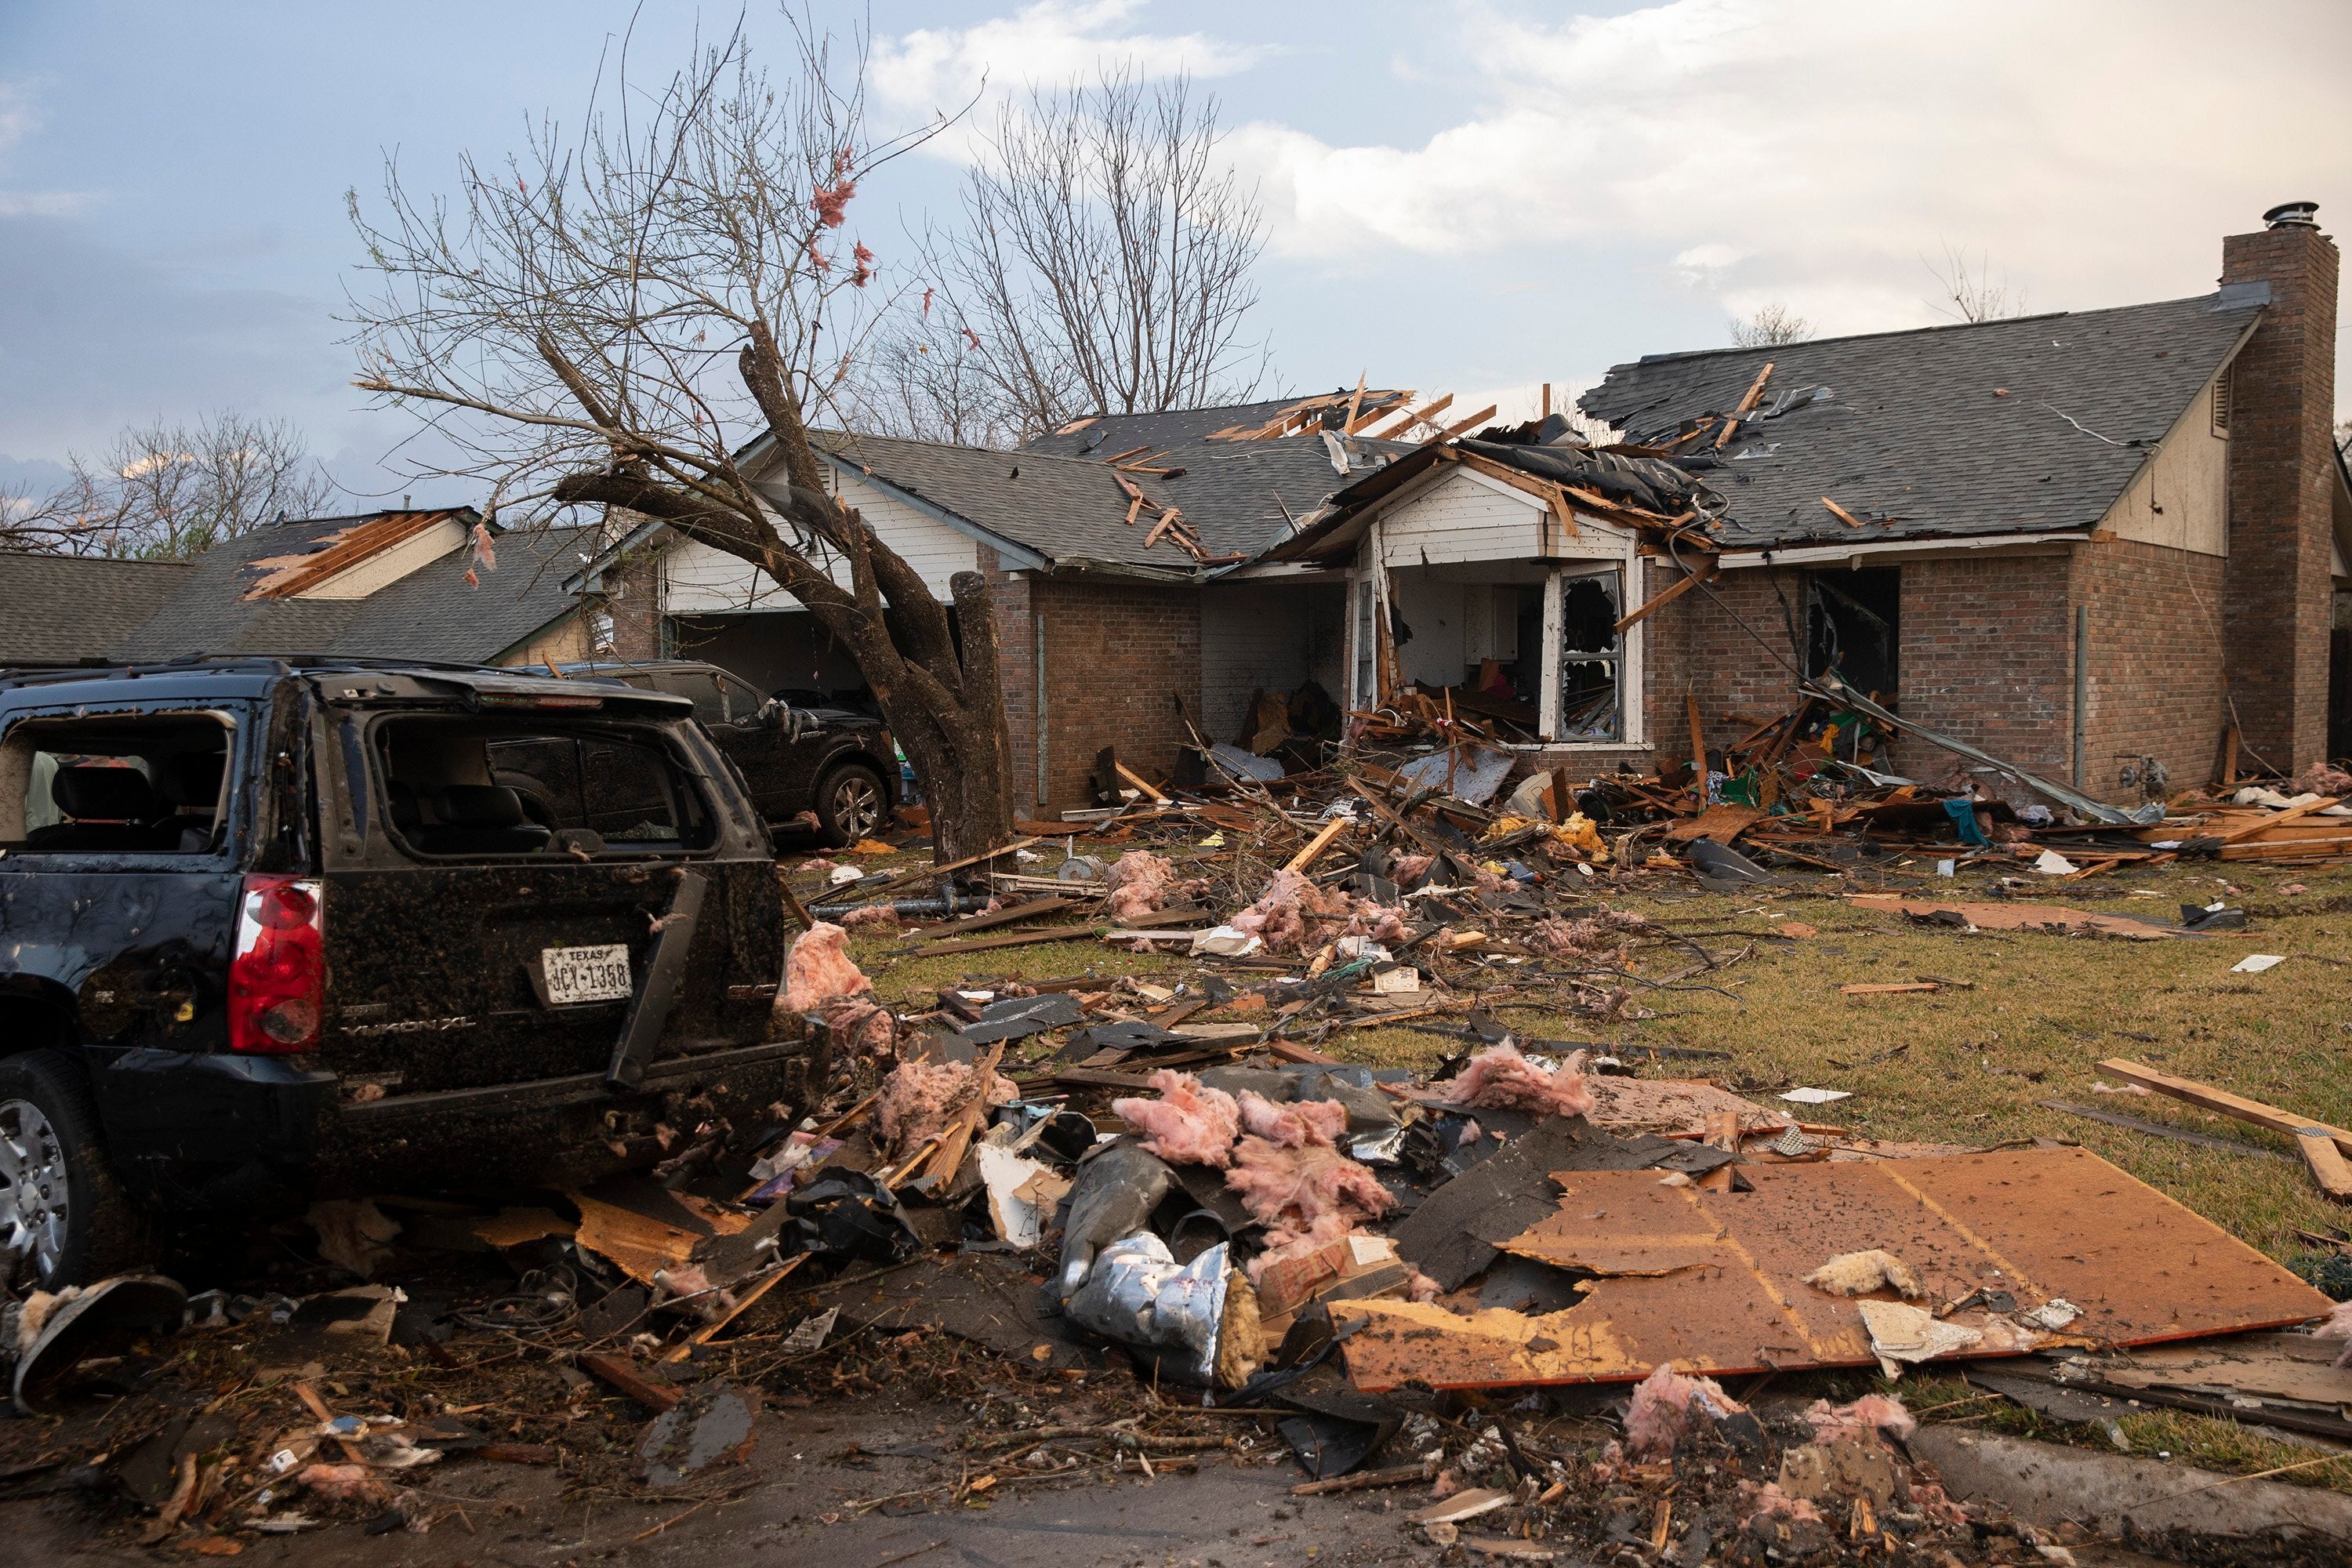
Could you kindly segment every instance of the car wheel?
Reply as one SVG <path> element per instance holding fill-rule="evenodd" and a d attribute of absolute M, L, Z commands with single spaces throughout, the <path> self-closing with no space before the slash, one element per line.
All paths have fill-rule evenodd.
<path fill-rule="evenodd" d="M 152 1249 L 149 1229 L 123 1193 L 104 1152 L 97 1110 L 79 1065 L 59 1050 L 36 1050 L 0 1059 L 0 1254 L 16 1278 L 51 1290 L 100 1279 L 148 1262 Z"/>
<path fill-rule="evenodd" d="M 887 802 L 880 773 L 862 763 L 847 763 L 828 774 L 818 791 L 815 807 L 824 838 L 833 847 L 846 847 L 872 835 L 881 824 Z"/>

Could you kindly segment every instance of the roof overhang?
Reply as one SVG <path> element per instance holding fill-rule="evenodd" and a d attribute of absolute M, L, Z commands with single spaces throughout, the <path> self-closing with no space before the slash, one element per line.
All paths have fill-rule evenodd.
<path fill-rule="evenodd" d="M 1883 563 L 1895 557 L 1990 552 L 2016 552 L 2029 547 L 2067 545 L 2093 541 L 2095 533 L 2087 528 L 2047 531 L 1894 540 L 1877 542 L 1727 551 L 1719 557 L 1719 565 L 1726 570 L 1770 566 L 1852 564 L 1863 561 Z"/>

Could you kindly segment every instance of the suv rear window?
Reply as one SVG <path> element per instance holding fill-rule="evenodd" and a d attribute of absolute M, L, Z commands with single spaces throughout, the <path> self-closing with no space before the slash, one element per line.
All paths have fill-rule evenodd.
<path fill-rule="evenodd" d="M 24 720 L 0 739 L 0 847 L 28 853 L 127 853 L 204 854 L 214 848 L 227 808 L 231 725 L 224 715 L 201 712 Z"/>
<path fill-rule="evenodd" d="M 716 839 L 715 819 L 707 797 L 656 731 L 646 728 L 530 719 L 403 717 L 383 720 L 374 729 L 375 765 L 393 833 L 413 852 L 431 858 L 535 855 L 686 853 L 709 848 Z"/>

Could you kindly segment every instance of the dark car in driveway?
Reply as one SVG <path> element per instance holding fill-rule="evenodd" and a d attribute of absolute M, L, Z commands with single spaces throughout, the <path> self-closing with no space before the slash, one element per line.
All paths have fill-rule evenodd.
<path fill-rule="evenodd" d="M 0 1265 L 22 1261 L 44 1286 L 89 1279 L 141 1260 L 149 1218 L 168 1210 L 289 1206 L 320 1195 L 450 1183 L 570 1183 L 660 1159 L 665 1140 L 723 1120 L 746 1131 L 795 1088 L 800 1045 L 773 1037 L 784 923 L 767 829 L 683 697 L 470 667 L 251 658 L 70 670 L 0 670 Z M 507 775 L 515 759 L 550 752 L 580 759 L 577 784 L 535 821 Z"/>
<path fill-rule="evenodd" d="M 896 747 L 887 727 L 874 716 L 835 705 L 803 705 L 787 700 L 792 694 L 761 695 L 751 683 L 715 665 L 682 659 L 624 663 L 605 661 L 557 666 L 565 678 L 611 681 L 687 698 L 696 718 L 738 770 L 756 809 L 775 830 L 793 830 L 813 814 L 820 838 L 834 847 L 846 847 L 886 826 L 898 798 Z M 517 778 L 529 805 L 533 804 L 528 784 Z"/>

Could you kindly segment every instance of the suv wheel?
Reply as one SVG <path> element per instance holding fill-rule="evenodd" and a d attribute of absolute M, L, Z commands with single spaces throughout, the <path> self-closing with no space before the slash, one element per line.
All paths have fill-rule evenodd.
<path fill-rule="evenodd" d="M 94 1282 L 145 1261 L 146 1232 L 107 1163 L 93 1101 L 78 1063 L 58 1050 L 37 1050 L 0 1059 L 0 1253 L 9 1272 L 47 1289 Z"/>
<path fill-rule="evenodd" d="M 846 847 L 869 837 L 880 826 L 887 803 L 881 774 L 864 763 L 847 763 L 827 775 L 818 791 L 815 808 L 825 841 L 835 847 Z"/>

